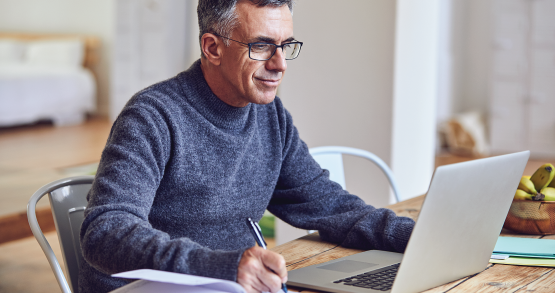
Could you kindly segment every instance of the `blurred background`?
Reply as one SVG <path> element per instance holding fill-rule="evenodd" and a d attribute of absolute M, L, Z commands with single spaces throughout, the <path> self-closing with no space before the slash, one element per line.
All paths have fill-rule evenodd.
<path fill-rule="evenodd" d="M 304 43 L 300 57 L 288 63 L 288 69 L 278 94 L 293 117 L 301 136 L 310 148 L 329 145 L 349 146 L 373 152 L 391 167 L 399 184 L 402 200 L 426 193 L 435 166 L 517 151 L 531 150 L 532 157 L 526 172 L 532 172 L 541 164 L 555 161 L 555 20 L 555 0 L 317 0 L 298 0 L 294 12 L 295 38 Z M 28 229 L 25 211 L 27 201 L 38 188 L 54 180 L 70 176 L 94 173 L 113 121 L 129 98 L 144 87 L 173 76 L 189 67 L 200 55 L 195 0 L 0 0 L 0 292 L 59 291 L 45 258 Z M 394 202 L 385 176 L 371 163 L 344 156 L 347 189 L 378 208 Z M 295 231 L 270 217 L 264 220 L 276 245 L 304 235 L 305 231 Z M 44 231 L 53 231 L 47 199 L 38 205 L 44 215 Z M 56 245 L 56 232 L 48 232 L 48 239 Z"/>

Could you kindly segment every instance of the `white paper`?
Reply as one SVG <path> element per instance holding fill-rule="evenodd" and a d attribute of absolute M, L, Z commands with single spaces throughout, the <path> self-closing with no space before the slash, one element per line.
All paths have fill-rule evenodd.
<path fill-rule="evenodd" d="M 163 283 L 145 280 L 139 280 L 111 292 L 112 293 L 150 293 L 154 292 L 167 293 L 181 293 L 185 292 L 190 293 L 226 293 L 226 292 L 209 289 L 202 287 L 183 285 L 168 283 Z"/>
<path fill-rule="evenodd" d="M 220 292 L 245 293 L 243 287 L 237 283 L 232 281 L 184 274 L 146 269 L 142 269 L 111 275 L 115 277 L 130 279 L 140 279 L 152 282 L 135 282 L 125 286 L 113 292 L 118 293 L 131 292 L 135 293 L 146 292 L 196 292 L 201 293 Z M 119 290 L 124 289 L 124 291 Z"/>
<path fill-rule="evenodd" d="M 128 279 L 141 279 L 110 292 L 111 293 L 150 293 L 154 292 L 167 293 L 181 293 L 185 292 L 190 293 L 245 293 L 244 288 L 236 282 L 225 280 L 198 276 L 147 269 L 136 270 L 120 273 L 111 276 Z M 291 293 L 299 293 L 296 291 L 287 290 Z M 279 290 L 278 293 L 284 293 L 283 290 Z"/>
<path fill-rule="evenodd" d="M 508 256 L 510 255 L 498 254 L 492 254 L 491 259 L 495 259 L 504 260 L 510 257 Z"/>

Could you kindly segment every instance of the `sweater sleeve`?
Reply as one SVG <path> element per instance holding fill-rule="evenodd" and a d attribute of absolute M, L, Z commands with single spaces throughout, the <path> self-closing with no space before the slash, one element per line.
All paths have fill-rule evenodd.
<path fill-rule="evenodd" d="M 109 274 L 130 270 L 148 268 L 232 280 L 236 280 L 237 266 L 244 250 L 226 251 L 212 250 L 186 238 L 172 238 L 166 233 L 151 226 L 148 217 L 160 182 L 164 174 L 165 165 L 171 155 L 169 130 L 161 114 L 145 106 L 127 106 L 115 122 L 106 146 L 103 152 L 98 172 L 88 196 L 88 205 L 85 211 L 85 217 L 80 233 L 83 256 L 87 262 L 102 273 Z"/>
<path fill-rule="evenodd" d="M 364 203 L 362 199 L 343 190 L 340 185 L 330 180 L 328 171 L 322 169 L 309 153 L 307 146 L 300 138 L 289 113 L 285 111 L 285 134 L 282 139 L 283 149 L 282 165 L 277 185 L 268 209 L 272 213 L 286 222 L 298 228 L 310 230 L 318 230 L 321 238 L 326 241 L 340 244 L 345 247 L 369 250 L 374 249 L 403 252 L 407 244 L 415 222 L 408 217 L 399 217 L 391 210 L 382 208 L 378 209 Z"/>

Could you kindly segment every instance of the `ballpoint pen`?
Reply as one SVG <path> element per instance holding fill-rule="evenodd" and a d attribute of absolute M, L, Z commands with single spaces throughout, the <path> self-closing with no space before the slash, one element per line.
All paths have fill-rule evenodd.
<path fill-rule="evenodd" d="M 267 245 L 263 237 L 260 226 L 255 222 L 253 222 L 251 218 L 247 218 L 247 226 L 248 224 L 250 230 L 258 245 L 264 249 L 267 249 Z M 287 287 L 285 283 L 282 283 L 282 290 L 286 293 L 288 292 Z M 270 269 L 271 271 L 275 273 L 274 271 Z"/>

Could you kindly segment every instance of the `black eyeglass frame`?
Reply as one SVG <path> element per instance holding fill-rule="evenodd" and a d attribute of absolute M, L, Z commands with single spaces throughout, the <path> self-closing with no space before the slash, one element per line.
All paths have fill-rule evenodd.
<path fill-rule="evenodd" d="M 285 60 L 292 60 L 296 59 L 299 55 L 302 48 L 303 42 L 296 41 L 285 43 L 281 45 L 277 45 L 272 43 L 262 42 L 246 43 L 242 42 L 226 37 L 220 35 L 216 33 L 211 33 L 219 37 L 227 39 L 247 46 L 249 47 L 249 58 L 256 61 L 265 61 L 269 60 L 274 56 L 276 51 L 277 51 L 277 48 L 281 48 L 283 53 L 283 47 L 287 45 L 295 44 L 299 44 L 300 45 L 299 52 L 298 52 L 296 57 L 294 58 L 287 58 L 286 56 Z M 252 57 L 251 56 L 251 46 L 258 44 L 270 45 L 274 46 L 274 49 L 272 53 L 269 58 L 265 59 L 256 59 Z"/>

